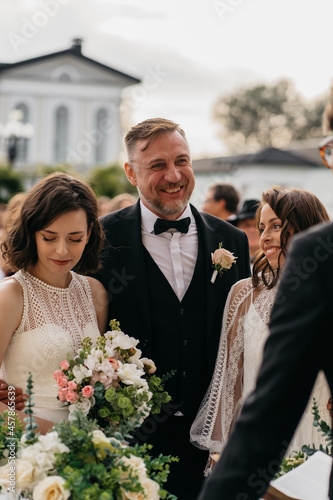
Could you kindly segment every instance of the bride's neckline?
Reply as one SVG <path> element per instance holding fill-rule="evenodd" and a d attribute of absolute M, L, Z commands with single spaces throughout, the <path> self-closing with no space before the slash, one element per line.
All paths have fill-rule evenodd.
<path fill-rule="evenodd" d="M 31 274 L 29 271 L 25 270 L 21 270 L 22 273 L 26 274 L 29 278 L 31 280 L 46 288 L 50 290 L 64 292 L 66 292 L 71 289 L 71 288 L 73 284 L 73 274 L 71 270 L 70 272 L 70 281 L 67 287 L 59 287 L 52 285 L 49 284 L 37 277 Z"/>

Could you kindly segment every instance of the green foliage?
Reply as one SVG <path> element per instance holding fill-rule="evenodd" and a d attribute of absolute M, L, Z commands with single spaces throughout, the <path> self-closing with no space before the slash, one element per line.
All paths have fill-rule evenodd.
<path fill-rule="evenodd" d="M 152 450 L 153 446 L 149 444 L 138 445 L 138 444 L 129 448 L 131 454 L 142 457 L 145 463 L 146 469 L 148 474 L 151 479 L 155 481 L 161 486 L 167 481 L 168 476 L 170 472 L 170 464 L 173 462 L 179 462 L 179 457 L 166 456 L 161 454 L 154 458 L 151 457 L 150 452 Z M 161 487 L 159 494 L 161 499 L 172 500 L 177 500 L 177 497 L 169 493 Z"/>
<path fill-rule="evenodd" d="M 8 203 L 9 199 L 15 194 L 23 191 L 23 186 L 21 176 L 16 172 L 4 167 L 0 167 L 0 203 Z"/>
<path fill-rule="evenodd" d="M 149 404 L 151 405 L 151 414 L 156 414 L 160 412 L 162 404 L 168 403 L 172 399 L 168 392 L 164 391 L 164 380 L 154 375 L 147 378 L 149 389 L 154 394 Z"/>
<path fill-rule="evenodd" d="M 52 165 L 40 165 L 38 169 L 38 174 L 42 177 L 56 172 L 60 172 L 65 173 L 70 175 L 74 175 L 75 173 L 73 169 L 72 165 L 65 163 L 60 163 L 54 166 Z"/>
<path fill-rule="evenodd" d="M 15 416 L 15 412 L 10 411 L 5 411 L 3 415 L 0 412 L 0 460 L 6 457 L 6 450 L 8 450 L 8 446 L 15 444 L 15 449 L 17 452 L 18 443 L 22 436 L 23 432 L 23 427 L 19 419 Z"/>
<path fill-rule="evenodd" d="M 119 482 L 121 478 L 121 468 L 116 466 L 115 463 L 119 458 L 119 446 L 108 449 L 107 447 L 104 460 L 99 459 L 93 440 L 92 431 L 96 425 L 77 415 L 79 418 L 78 422 L 63 422 L 55 426 L 61 441 L 67 445 L 70 451 L 59 455 L 56 462 L 56 468 L 59 474 L 67 481 L 66 488 L 71 491 L 71 497 L 73 500 L 90 499 L 88 500 L 111 499 L 117 498 L 120 491 Z M 133 484 L 127 484 L 129 491 L 137 491 L 140 486 L 137 478 L 134 478 Z"/>
<path fill-rule="evenodd" d="M 300 451 L 294 451 L 292 457 L 286 457 L 282 460 L 279 472 L 277 474 L 274 479 L 276 479 L 287 472 L 295 468 L 303 463 L 309 456 L 313 455 L 316 451 L 321 451 L 331 456 L 332 450 L 332 429 L 326 422 L 322 420 L 320 415 L 318 406 L 315 398 L 313 398 L 313 404 L 312 408 L 313 418 L 313 426 L 317 428 L 318 432 L 322 432 L 321 433 L 327 443 L 327 444 L 324 448 L 321 443 L 317 449 L 314 445 L 303 445 Z"/>
<path fill-rule="evenodd" d="M 229 146 L 230 150 L 236 152 L 242 152 L 245 146 L 254 150 L 266 147 L 281 147 L 292 140 L 304 139 L 314 137 L 320 137 L 322 133 L 322 117 L 324 108 L 327 101 L 327 95 L 307 103 L 303 98 L 294 88 L 291 82 L 287 80 L 281 80 L 275 84 L 267 85 L 261 84 L 248 88 L 242 88 L 231 94 L 220 98 L 217 102 L 214 109 L 214 117 L 222 126 L 222 137 Z"/>
<path fill-rule="evenodd" d="M 308 457 L 302 452 L 295 452 L 293 456 L 291 457 L 286 457 L 282 460 L 279 471 L 274 478 L 275 479 L 276 479 L 281 476 L 300 465 L 306 461 Z"/>
<path fill-rule="evenodd" d="M 326 422 L 322 420 L 320 415 L 318 406 L 315 398 L 313 398 L 313 402 L 312 411 L 314 417 L 313 424 L 314 427 L 317 427 L 318 432 L 320 432 L 327 444 L 326 444 L 325 448 L 321 443 L 318 449 L 314 446 L 306 445 L 302 446 L 302 451 L 306 453 L 306 454 L 310 456 L 314 454 L 315 452 L 319 450 L 331 456 L 332 450 L 332 430 L 330 426 Z"/>
<path fill-rule="evenodd" d="M 123 168 L 117 164 L 113 164 L 107 167 L 95 167 L 90 173 L 88 180 L 89 183 L 94 190 L 97 196 L 107 196 L 111 198 L 117 195 L 125 192 L 135 194 L 137 189 L 129 183 L 126 176 Z"/>
<path fill-rule="evenodd" d="M 27 443 L 32 443 L 36 441 L 36 436 L 35 432 L 39 427 L 37 423 L 35 423 L 35 419 L 33 416 L 33 406 L 35 405 L 33 401 L 33 387 L 32 374 L 29 372 L 27 383 L 27 388 L 26 393 L 28 396 L 23 412 L 28 415 L 24 420 L 26 424 L 25 429 L 25 435 Z"/>
<path fill-rule="evenodd" d="M 129 457 L 133 456 L 142 458 L 146 467 L 148 477 L 157 482 L 160 487 L 160 497 L 171 500 L 177 499 L 161 487 L 166 482 L 169 472 L 170 464 L 178 459 L 173 457 L 160 455 L 155 459 L 149 455 L 152 445 L 130 446 L 121 433 L 117 432 L 113 434 L 109 442 L 104 441 L 100 444 L 93 440 L 93 432 L 96 427 L 96 422 L 89 421 L 77 412 L 75 421 L 65 421 L 54 426 L 62 443 L 66 444 L 71 451 L 59 454 L 56 463 L 56 472 L 66 480 L 66 488 L 70 491 L 72 500 L 114 500 L 122 497 L 121 486 L 131 492 L 143 492 L 137 473 L 122 461 L 122 457 Z"/>

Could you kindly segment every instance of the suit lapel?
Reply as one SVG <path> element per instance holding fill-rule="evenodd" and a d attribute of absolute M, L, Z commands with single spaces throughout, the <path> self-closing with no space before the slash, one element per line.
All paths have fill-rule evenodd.
<path fill-rule="evenodd" d="M 207 300 L 207 318 L 206 322 L 207 326 L 207 331 L 208 337 L 213 325 L 216 310 L 219 306 L 218 302 L 221 298 L 219 291 L 223 285 L 223 280 L 216 280 L 213 286 L 211 282 L 211 277 L 214 270 L 212 266 L 211 253 L 217 249 L 221 240 L 221 234 L 217 232 L 218 226 L 213 223 L 215 222 L 206 221 L 192 205 L 191 209 L 196 221 L 198 231 L 198 235 L 201 240 L 204 254 L 205 270 L 205 288 Z"/>
<path fill-rule="evenodd" d="M 141 228 L 141 219 L 140 206 L 139 202 L 133 206 L 133 212 L 127 215 L 122 219 L 123 214 L 119 211 L 119 216 L 123 221 L 123 225 L 124 231 L 119 239 L 121 242 L 121 257 L 125 272 L 129 279 L 128 284 L 131 288 L 134 298 L 137 302 L 141 310 L 146 323 L 147 332 L 151 330 L 150 323 L 150 315 L 146 275 L 144 257 L 144 248 L 142 243 Z M 130 315 L 130 304 L 128 304 L 129 312 Z"/>

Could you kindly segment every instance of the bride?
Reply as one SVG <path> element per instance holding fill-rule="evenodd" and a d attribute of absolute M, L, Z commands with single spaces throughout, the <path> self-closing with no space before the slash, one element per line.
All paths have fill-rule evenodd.
<path fill-rule="evenodd" d="M 226 303 L 219 349 L 213 377 L 190 432 L 191 442 L 196 446 L 210 451 L 209 465 L 204 474 L 208 475 L 214 463 L 225 446 L 236 418 L 248 394 L 254 389 L 257 375 L 262 359 L 263 348 L 269 332 L 268 325 L 281 269 L 283 265 L 287 246 L 292 235 L 321 222 L 328 221 L 329 217 L 324 207 L 314 194 L 298 189 L 287 189 L 275 187 L 263 193 L 261 204 L 257 212 L 257 222 L 260 238 L 260 248 L 255 259 L 252 278 L 241 280 L 232 287 Z M 320 373 L 310 400 L 288 451 L 299 450 L 303 444 L 318 446 L 321 442 L 320 435 L 313 425 L 313 416 L 311 412 L 311 403 L 312 397 L 316 397 L 321 417 L 330 422 L 327 407 L 330 392 L 324 375 Z"/>
<path fill-rule="evenodd" d="M 53 422 L 67 418 L 67 409 L 57 398 L 58 391 L 53 375 L 68 354 L 72 356 L 77 352 L 84 337 L 88 336 L 94 339 L 105 332 L 107 313 L 107 301 L 105 289 L 96 279 L 79 274 L 97 271 L 102 245 L 102 231 L 97 214 L 97 200 L 91 188 L 82 181 L 61 173 L 55 173 L 44 178 L 28 192 L 20 212 L 2 246 L 3 255 L 12 268 L 19 269 L 14 275 L 0 282 L 0 377 L 9 386 L 15 388 L 25 387 L 29 371 L 33 374 L 35 413 L 43 430 L 52 425 L 42 420 Z M 4 403 L 0 403 L 0 412 L 8 408 Z"/>

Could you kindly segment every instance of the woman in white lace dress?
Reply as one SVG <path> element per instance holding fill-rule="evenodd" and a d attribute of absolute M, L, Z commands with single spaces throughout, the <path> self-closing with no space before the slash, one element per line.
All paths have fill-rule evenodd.
<path fill-rule="evenodd" d="M 268 327 L 280 272 L 285 256 L 286 248 L 291 236 L 316 224 L 330 220 L 326 211 L 316 196 L 311 193 L 298 189 L 287 189 L 275 187 L 263 193 L 262 202 L 257 212 L 257 224 L 260 237 L 260 249 L 255 259 L 252 278 L 241 280 L 231 288 L 225 308 L 220 344 L 213 378 L 191 429 L 191 441 L 196 446 L 210 451 L 210 456 L 214 458 L 208 462 L 212 465 L 225 446 L 236 418 L 247 396 L 254 389 L 257 375 L 262 359 L 263 348 L 269 332 Z M 318 430 L 312 426 L 311 399 L 301 422 L 288 451 L 299 450 L 303 444 L 322 444 Z M 326 380 L 321 373 L 318 378 L 311 398 L 315 396 L 319 405 L 322 418 L 329 422 L 327 405 L 330 394 Z M 209 466 L 205 474 L 210 472 Z"/>
<path fill-rule="evenodd" d="M 107 314 L 107 297 L 103 286 L 97 280 L 81 275 L 97 270 L 103 240 L 102 231 L 97 214 L 97 200 L 92 190 L 86 183 L 62 173 L 56 173 L 46 177 L 29 191 L 22 206 L 19 218 L 14 223 L 2 247 L 3 255 L 12 268 L 19 269 L 16 273 L 0 283 L 0 377 L 11 387 L 25 388 L 29 371 L 33 374 L 35 413 L 37 417 L 53 422 L 65 419 L 68 413 L 65 405 L 56 399 L 58 391 L 53 375 L 68 354 L 72 356 L 76 353 L 84 337 L 89 336 L 95 339 L 105 331 Z M 0 411 L 7 408 L 0 402 Z"/>

